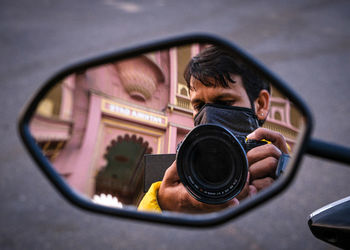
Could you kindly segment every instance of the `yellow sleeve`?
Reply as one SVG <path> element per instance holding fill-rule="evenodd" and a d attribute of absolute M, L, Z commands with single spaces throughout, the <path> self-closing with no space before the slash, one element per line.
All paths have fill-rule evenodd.
<path fill-rule="evenodd" d="M 157 197 L 158 191 L 160 187 L 161 183 L 161 181 L 159 181 L 154 183 L 153 183 L 141 201 L 138 207 L 139 212 L 140 211 L 155 212 L 161 213 L 162 211 L 158 203 Z"/>

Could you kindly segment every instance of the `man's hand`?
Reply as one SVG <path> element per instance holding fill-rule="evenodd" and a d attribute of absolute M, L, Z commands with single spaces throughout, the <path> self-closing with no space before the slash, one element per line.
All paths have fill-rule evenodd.
<path fill-rule="evenodd" d="M 221 210 L 231 206 L 238 205 L 240 200 L 253 195 L 259 191 L 271 185 L 276 177 L 275 173 L 278 161 L 282 153 L 288 153 L 287 145 L 283 136 L 276 132 L 263 128 L 259 128 L 246 137 L 249 139 L 260 140 L 264 139 L 269 141 L 272 143 L 254 148 L 247 153 L 249 168 L 248 178 L 245 186 L 239 195 L 235 198 L 223 204 L 217 205 L 212 205 L 200 202 L 191 196 L 181 182 L 176 169 L 176 162 L 173 163 L 167 170 L 165 174 L 157 196 L 158 202 L 162 210 L 166 210 L 189 213 L 207 213 Z"/>
<path fill-rule="evenodd" d="M 239 205 L 239 201 L 235 198 L 223 204 L 217 205 L 213 205 L 200 202 L 193 198 L 180 181 L 177 171 L 176 164 L 176 160 L 166 171 L 159 189 L 157 199 L 158 199 L 158 203 L 162 210 L 166 210 L 179 212 L 192 213 L 207 213 L 221 210 L 231 206 Z"/>
<path fill-rule="evenodd" d="M 252 149 L 248 151 L 247 155 L 249 166 L 249 175 L 248 182 L 242 192 L 236 197 L 240 200 L 245 198 L 249 195 L 251 195 L 271 185 L 276 177 L 275 173 L 278 162 L 282 152 L 287 154 L 288 152 L 287 146 L 286 142 L 284 138 L 280 133 L 276 132 L 263 128 L 258 128 L 252 133 L 247 136 L 247 139 L 261 140 L 264 139 L 271 142 L 270 144 L 266 144 Z"/>

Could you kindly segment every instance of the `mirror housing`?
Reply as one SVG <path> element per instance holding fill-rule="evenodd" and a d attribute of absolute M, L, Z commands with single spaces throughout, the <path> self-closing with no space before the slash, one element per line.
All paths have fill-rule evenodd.
<path fill-rule="evenodd" d="M 281 80 L 261 64 L 246 53 L 230 42 L 212 35 L 196 34 L 191 34 L 151 43 L 110 53 L 69 66 L 60 71 L 45 83 L 43 87 L 34 97 L 24 112 L 20 117 L 18 125 L 20 135 L 27 149 L 40 168 L 62 195 L 74 205 L 86 210 L 103 214 L 141 220 L 170 224 L 184 226 L 204 227 L 216 225 L 238 216 L 265 202 L 278 194 L 288 187 L 297 172 L 301 157 L 304 152 L 312 130 L 312 119 L 310 111 L 298 95 L 292 90 Z M 304 117 L 306 126 L 302 137 L 300 140 L 300 146 L 290 163 L 292 167 L 290 171 L 286 177 L 277 181 L 275 185 L 267 190 L 263 190 L 253 199 L 243 202 L 238 206 L 228 210 L 223 210 L 217 213 L 203 215 L 179 214 L 168 212 L 164 212 L 162 216 L 152 213 L 141 213 L 133 208 L 118 209 L 94 204 L 90 200 L 71 189 L 52 167 L 50 162 L 42 153 L 30 131 L 29 124 L 41 100 L 50 90 L 53 86 L 66 77 L 76 72 L 83 71 L 88 68 L 97 66 L 119 60 L 125 59 L 156 50 L 166 49 L 172 47 L 186 45 L 191 43 L 200 43 L 217 45 L 229 50 L 238 56 L 243 61 L 270 82 L 298 108 Z"/>
<path fill-rule="evenodd" d="M 308 224 L 311 231 L 315 237 L 330 244 L 334 245 L 340 248 L 347 249 L 350 245 L 350 219 L 349 215 L 350 203 L 350 196 L 347 197 L 327 205 L 313 212 L 309 217 Z"/>

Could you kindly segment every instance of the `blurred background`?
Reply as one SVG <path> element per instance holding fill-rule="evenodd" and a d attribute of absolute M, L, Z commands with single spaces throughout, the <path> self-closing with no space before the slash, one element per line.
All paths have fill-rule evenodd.
<path fill-rule="evenodd" d="M 0 249 L 153 249 L 330 249 L 334 248 L 312 237 L 307 225 L 307 217 L 312 211 L 326 204 L 349 195 L 350 170 L 340 164 L 305 156 L 296 179 L 287 191 L 271 201 L 249 213 L 224 225 L 209 229 L 190 229 L 126 220 L 91 214 L 71 206 L 54 189 L 35 165 L 21 144 L 16 127 L 17 117 L 30 98 L 51 75 L 68 64 L 107 52 L 175 35 L 193 32 L 204 32 L 218 35 L 232 41 L 258 59 L 288 83 L 297 91 L 310 107 L 314 114 L 315 122 L 314 137 L 350 146 L 350 125 L 348 116 L 350 87 L 349 83 L 350 75 L 350 3 L 346 1 L 321 0 L 317 1 L 190 1 L 119 1 L 115 0 L 83 1 L 66 1 L 39 0 L 32 3 L 23 0 L 15 1 L 3 0 L 0 4 L 0 75 L 1 82 L 0 103 L 1 110 L 0 129 L 1 146 L 0 155 Z"/>

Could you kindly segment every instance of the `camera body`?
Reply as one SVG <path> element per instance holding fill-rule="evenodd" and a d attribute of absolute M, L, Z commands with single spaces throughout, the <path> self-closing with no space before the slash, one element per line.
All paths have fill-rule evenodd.
<path fill-rule="evenodd" d="M 266 141 L 246 140 L 247 134 L 241 133 L 235 133 L 220 125 L 216 124 L 205 124 L 196 126 L 185 138 L 179 146 L 176 158 L 177 164 L 177 170 L 181 181 L 191 195 L 199 201 L 210 204 L 222 204 L 232 199 L 241 192 L 247 180 L 248 170 L 248 161 L 246 156 L 246 152 L 255 147 L 266 144 Z"/>

